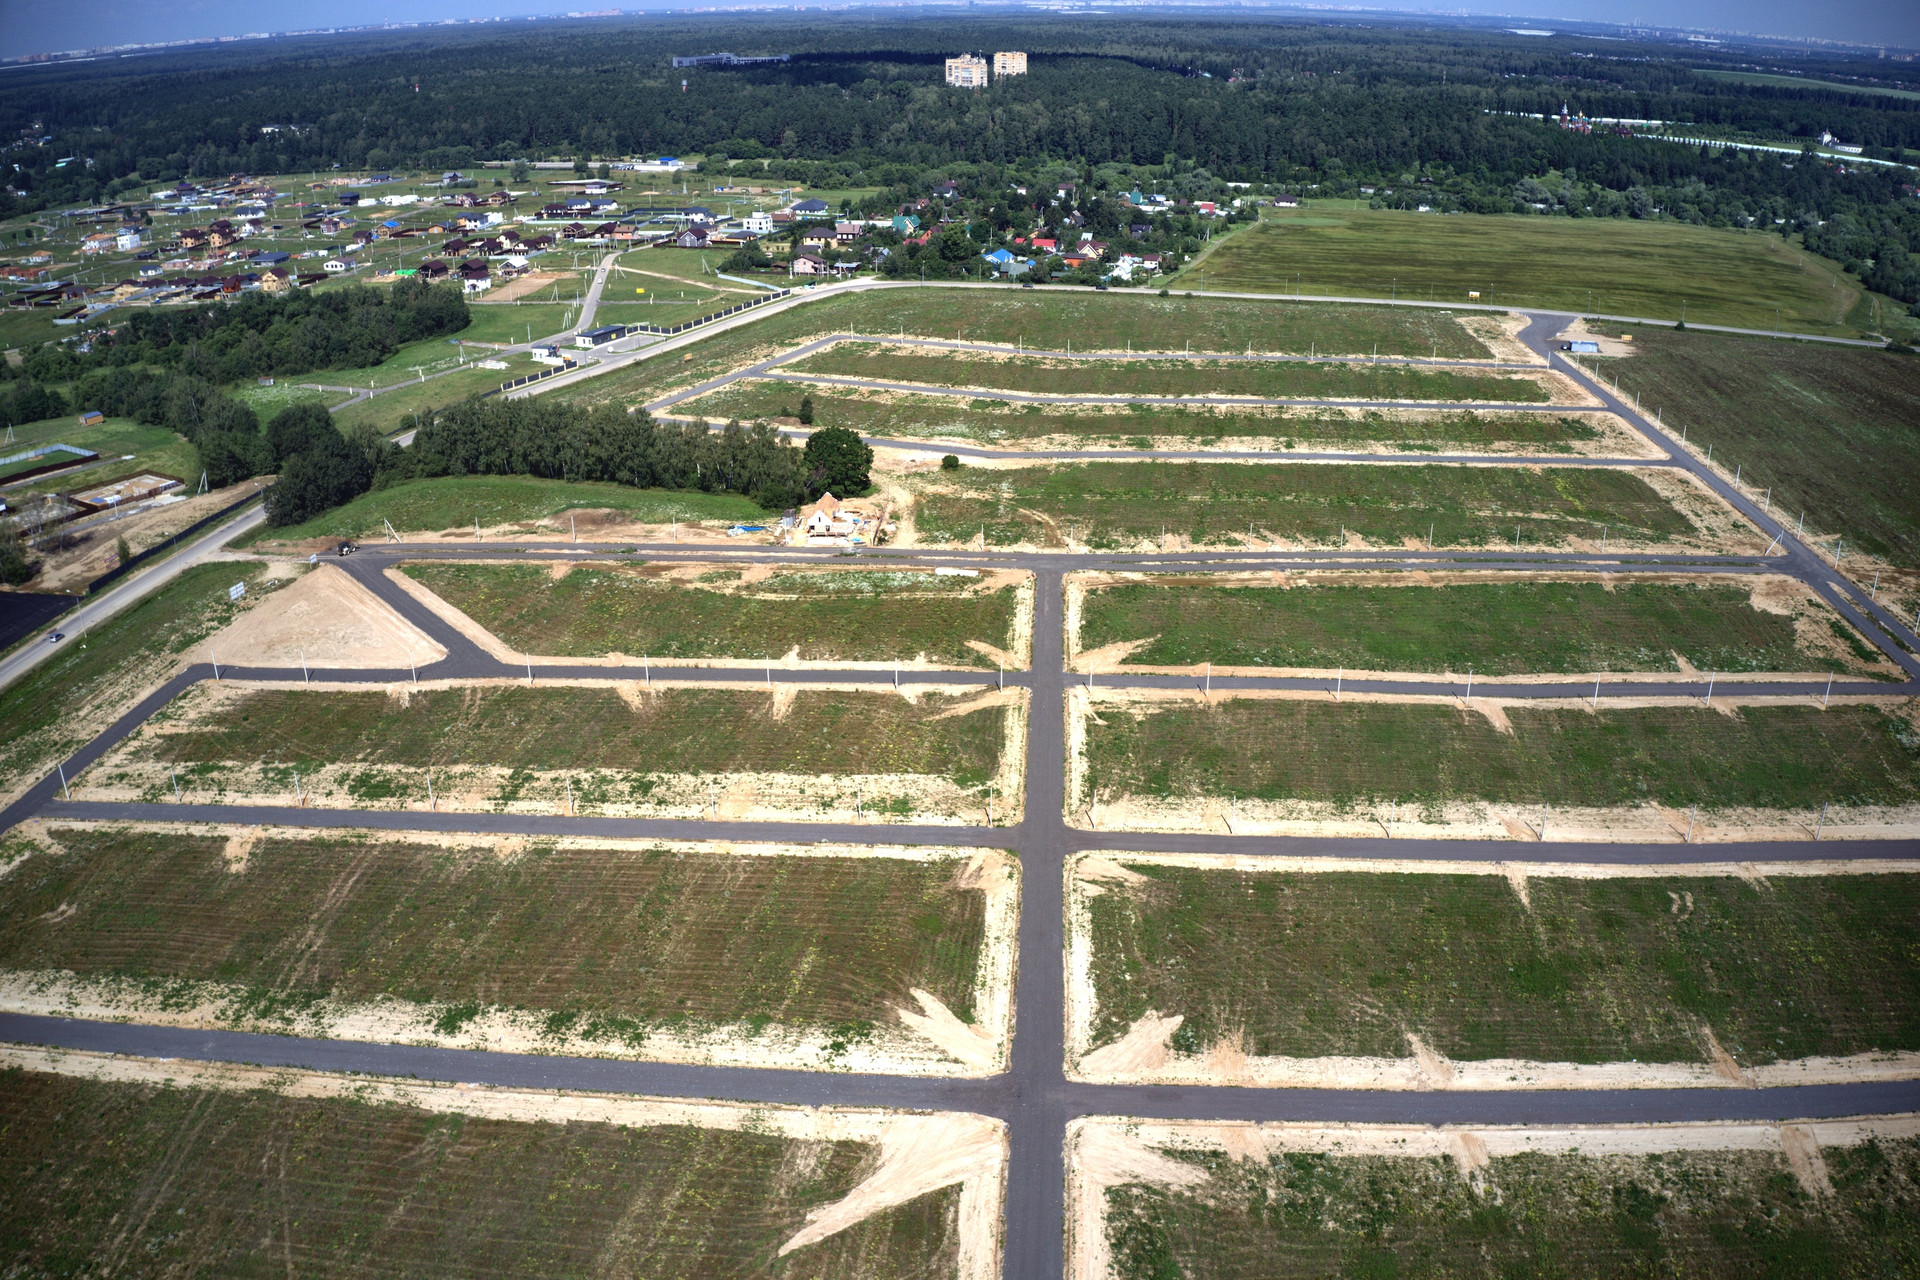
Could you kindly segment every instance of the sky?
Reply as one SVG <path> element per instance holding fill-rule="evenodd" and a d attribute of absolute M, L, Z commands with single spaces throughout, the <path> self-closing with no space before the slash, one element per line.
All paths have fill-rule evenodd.
<path fill-rule="evenodd" d="M 0 58 L 118 44 L 408 21 L 575 12 L 616 7 L 627 11 L 692 6 L 692 0 L 435 0 L 329 0 L 325 3 L 281 0 L 0 0 Z M 1910 0 L 1599 0 L 1364 0 L 1365 9 L 1507 15 L 1532 27 L 1552 27 L 1552 18 L 1816 38 L 1920 50 L 1920 3 Z M 1362 8 L 1349 0 L 1335 0 L 1314 7 Z"/>

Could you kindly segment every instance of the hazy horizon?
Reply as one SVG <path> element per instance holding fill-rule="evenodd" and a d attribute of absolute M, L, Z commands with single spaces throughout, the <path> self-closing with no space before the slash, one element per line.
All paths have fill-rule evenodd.
<path fill-rule="evenodd" d="M 580 0 L 340 0 L 325 7 L 244 0 L 12 0 L 0 5 L 0 59 L 126 44 L 227 37 L 311 29 L 536 15 L 555 18 L 581 12 Z M 1622 5 L 1601 0 L 1560 0 L 1556 3 L 1454 3 L 1443 11 L 1429 4 L 1378 0 L 1365 4 L 1317 7 L 1303 12 L 1495 18 L 1549 29 L 1558 21 L 1734 33 L 1799 40 L 1816 39 L 1907 50 L 1920 49 L 1920 8 L 1854 0 L 1812 6 L 1783 0 L 1683 0 L 1663 5 Z M 674 12 L 674 4 L 626 0 L 619 7 L 631 14 Z M 1043 16 L 1041 10 L 996 9 L 979 11 L 982 16 L 1008 17 Z M 712 9 L 680 14 L 688 18 L 737 16 Z M 1220 12 L 1255 16 L 1260 10 L 1224 8 Z"/>

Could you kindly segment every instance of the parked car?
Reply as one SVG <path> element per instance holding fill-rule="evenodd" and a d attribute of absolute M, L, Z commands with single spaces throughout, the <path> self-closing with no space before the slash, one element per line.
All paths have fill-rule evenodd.
<path fill-rule="evenodd" d="M 48 637 L 48 643 L 57 643 L 64 639 L 65 637 L 63 632 L 56 631 Z"/>
<path fill-rule="evenodd" d="M 358 549 L 351 541 L 341 541 L 337 547 L 336 554 L 341 557 L 345 557 Z"/>

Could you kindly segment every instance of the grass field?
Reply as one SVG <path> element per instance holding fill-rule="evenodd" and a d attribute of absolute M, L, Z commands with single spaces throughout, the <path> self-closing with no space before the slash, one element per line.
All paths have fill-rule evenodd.
<path fill-rule="evenodd" d="M 865 343 L 845 343 L 784 367 L 790 371 L 959 388 L 976 387 L 1060 396 L 1083 395 L 1218 396 L 1419 401 L 1481 401 L 1544 404 L 1550 396 L 1545 386 L 1528 379 L 1401 366 L 1302 362 L 1202 362 L 1163 360 L 1067 360 L 1027 357 L 975 359 L 952 353 L 926 353 Z"/>
<path fill-rule="evenodd" d="M 1107 411 L 1091 407 L 1024 405 L 952 395 L 862 393 L 769 380 L 744 380 L 674 408 L 672 413 L 751 421 L 792 415 L 803 394 L 813 397 L 816 425 L 842 426 L 873 437 L 949 439 L 982 444 L 1065 436 L 1085 443 L 1148 447 L 1154 439 L 1175 438 L 1201 443 L 1245 437 L 1270 439 L 1287 449 L 1301 443 L 1395 442 L 1408 452 L 1524 443 L 1544 453 L 1572 453 L 1574 444 L 1595 439 L 1599 432 L 1577 418 L 1548 411 L 1483 413 L 1468 409 L 1413 420 L 1374 410 L 1356 419 L 1331 411 L 1300 407 L 1242 411 L 1138 404 Z"/>
<path fill-rule="evenodd" d="M 315 402 L 330 407 L 351 397 L 349 392 L 317 390 L 312 386 L 282 378 L 269 385 L 261 385 L 256 382 L 239 384 L 233 391 L 234 397 L 250 406 L 262 422 L 270 421 L 278 412 L 296 403 Z M 322 374 L 320 381 L 326 380 Z"/>
<path fill-rule="evenodd" d="M 1887 96 L 1920 101 L 1920 93 L 1879 85 L 1852 84 L 1841 81 L 1820 80 L 1800 76 L 1695 68 L 1695 74 L 1726 82 L 1796 88 L 1817 91 L 1833 91 L 1878 96 Z"/>
<path fill-rule="evenodd" d="M 1299 587 L 1217 587 L 1189 579 L 1104 586 L 1086 597 L 1079 642 L 1083 651 L 1126 640 L 1154 639 L 1126 659 L 1131 664 L 1302 667 L 1431 672 L 1472 670 L 1484 676 L 1558 672 L 1679 670 L 1676 653 L 1701 671 L 1846 671 L 1853 665 L 1837 657 L 1804 651 L 1797 643 L 1794 617 L 1754 609 L 1745 586 L 1577 582 L 1470 583 L 1445 586 L 1361 586 L 1317 582 Z M 1818 613 L 1845 636 L 1852 633 L 1822 604 Z"/>
<path fill-rule="evenodd" d="M 983 785 L 998 767 L 1004 710 L 995 708 L 939 720 L 957 698 L 931 694 L 915 704 L 894 694 L 801 689 L 783 718 L 775 720 L 765 691 L 665 688 L 636 710 L 610 688 L 506 687 L 418 692 L 405 707 L 383 694 L 257 691 L 192 731 L 153 738 L 159 758 L 182 764 L 227 761 L 493 766 L 518 770 L 607 770 L 635 774 L 671 773 L 788 772 L 805 775 L 916 774 L 952 777 L 962 786 Z"/>
<path fill-rule="evenodd" d="M 18 1274 L 102 1274 L 131 1259 L 140 1274 L 462 1277 L 506 1274 L 553 1277 L 643 1275 L 661 1280 L 707 1280 L 719 1276 L 881 1280 L 952 1275 L 958 1188 L 930 1193 L 781 1259 L 775 1255 L 812 1209 L 843 1197 L 859 1180 L 873 1148 L 854 1142 L 803 1142 L 762 1132 L 496 1120 L 370 1102 L 93 1081 L 13 1070 L 0 1077 L 0 1236 Z"/>
<path fill-rule="evenodd" d="M 1204 708 L 1166 706 L 1139 719 L 1112 713 L 1088 730 L 1088 784 L 1099 794 L 1297 799 L 1346 805 L 1378 800 L 1430 804 L 1451 800 L 1590 806 L 1661 804 L 1674 808 L 1751 806 L 1802 809 L 1827 803 L 1910 803 L 1920 798 L 1920 738 L 1906 722 L 1869 707 L 1746 706 L 1733 717 L 1702 707 L 1664 707 L 1586 711 L 1508 708 L 1514 734 L 1499 733 L 1477 714 L 1445 705 L 1351 704 L 1243 699 Z"/>
<path fill-rule="evenodd" d="M 1702 1023 L 1741 1064 L 1920 1048 L 1920 954 L 1910 944 L 1910 924 L 1920 906 L 1920 876 L 1791 877 L 1761 888 L 1733 876 L 1567 879 L 1528 877 L 1529 909 L 1500 875 L 1237 872 L 1140 863 L 1151 882 L 1091 899 L 1098 1040 L 1113 1040 L 1148 1009 L 1186 1017 L 1180 1035 L 1192 1047 L 1243 1031 L 1248 1053 L 1287 1056 L 1406 1056 L 1408 1033 L 1458 1060 L 1698 1062 L 1704 1060 Z"/>
<path fill-rule="evenodd" d="M 407 430 L 422 424 L 434 410 L 495 390 L 505 381 L 546 368 L 526 353 L 504 354 L 497 358 L 509 367 L 498 371 L 478 367 L 473 362 L 481 358 L 495 358 L 489 353 L 483 356 L 468 348 L 469 366 L 459 368 L 450 357 L 442 363 L 442 374 L 424 380 L 416 379 L 387 381 L 379 394 L 344 407 L 335 412 L 334 421 L 344 430 L 364 423 L 384 435 Z M 315 375 L 323 381 L 331 381 L 330 375 Z"/>
<path fill-rule="evenodd" d="M 254 560 L 190 566 L 172 583 L 56 647 L 41 663 L 0 690 L 0 787 L 11 790 L 48 773 L 56 758 L 70 754 L 136 702 L 147 690 L 163 681 L 180 654 L 195 642 L 226 625 L 241 609 L 228 598 L 228 587 L 237 580 L 248 583 L 248 601 L 256 603 L 265 593 L 264 565 Z"/>
<path fill-rule="evenodd" d="M 384 519 L 401 531 L 470 530 L 476 517 L 485 529 L 533 522 L 571 510 L 612 511 L 623 521 L 653 523 L 755 519 L 765 514 L 753 501 L 733 495 L 637 489 L 610 483 L 575 483 L 520 476 L 469 476 L 420 480 L 369 493 L 305 523 L 278 529 L 264 528 L 251 540 L 296 540 L 314 537 L 365 537 L 382 532 Z"/>
<path fill-rule="evenodd" d="M 544 567 L 417 564 L 405 571 L 523 653 L 585 657 L 613 652 L 672 658 L 781 658 L 796 647 L 802 660 L 874 661 L 926 659 L 950 665 L 992 666 L 994 662 L 966 646 L 969 639 L 1008 650 L 1015 604 L 1012 586 L 984 595 L 964 591 L 965 579 L 939 578 L 924 572 L 788 572 L 746 588 L 738 585 L 739 570 L 714 571 L 724 580 L 706 584 L 663 581 L 643 570 L 580 568 L 555 581 Z"/>
<path fill-rule="evenodd" d="M 1712 446 L 1715 460 L 1742 467 L 1742 483 L 1754 494 L 1772 486 L 1772 510 L 1789 519 L 1806 510 L 1809 529 L 1846 536 L 1847 544 L 1909 566 L 1920 566 L 1920 486 L 1911 482 L 1920 472 L 1920 358 L 1879 351 L 1654 329 L 1637 334 L 1634 357 L 1606 362 L 1625 392 L 1637 393 L 1647 407 L 1659 407 L 1669 428 L 1686 428 L 1689 443 Z"/>
<path fill-rule="evenodd" d="M 1605 1280 L 1669 1274 L 1715 1280 L 1889 1276 L 1902 1273 L 1920 1246 L 1920 1144 L 1902 1140 L 1820 1150 L 1838 1194 L 1818 1197 L 1802 1191 L 1780 1151 L 1677 1151 L 1635 1156 L 1529 1155 L 1495 1158 L 1484 1172 L 1486 1190 L 1467 1183 L 1451 1159 L 1281 1154 L 1262 1161 L 1195 1155 L 1211 1176 L 1194 1187 L 1177 1191 L 1134 1184 L 1109 1191 L 1107 1231 L 1120 1280 L 1244 1280 L 1275 1275 L 1389 1280 L 1400 1275 L 1495 1279 L 1576 1276 Z"/>
<path fill-rule="evenodd" d="M 1412 538 L 1424 545 L 1431 527 L 1434 546 L 1511 542 L 1518 526 L 1523 547 L 1600 534 L 1603 524 L 1622 544 L 1693 532 L 1692 523 L 1636 475 L 1621 470 L 1485 468 L 1327 464 L 1305 466 L 1154 462 L 1096 462 L 1069 466 L 941 472 L 940 483 L 954 491 L 922 493 L 912 510 L 918 536 L 925 541 L 967 541 L 984 526 L 988 544 L 1037 543 L 1059 545 L 1071 526 L 1075 542 L 1107 549 L 1158 537 L 1161 530 L 1202 543 L 1239 543 L 1252 522 L 1260 534 L 1336 547 L 1343 526 L 1351 537 L 1394 546 Z"/>
<path fill-rule="evenodd" d="M 1449 313 L 1384 307 L 1058 292 L 943 289 L 887 289 L 823 299 L 678 349 L 671 359 L 639 361 L 568 392 L 574 399 L 635 403 L 730 370 L 808 337 L 839 331 L 943 338 L 958 335 L 974 340 L 1063 349 L 1070 340 L 1078 350 L 1180 351 L 1242 353 L 1250 343 L 1269 352 L 1366 354 L 1377 342 L 1380 355 L 1490 358 L 1490 351 Z"/>
<path fill-rule="evenodd" d="M 48 474 L 8 491 L 6 500 L 17 507 L 31 494 L 80 489 L 143 471 L 151 471 L 197 482 L 200 470 L 197 452 L 185 439 L 165 427 L 144 426 L 128 418 L 109 418 L 95 426 L 79 427 L 71 415 L 15 428 L 16 444 L 0 447 L 0 457 L 51 443 L 70 444 L 100 453 L 102 462 L 85 470 Z M 19 465 L 24 468 L 51 460 L 44 459 Z"/>
<path fill-rule="evenodd" d="M 1350 209 L 1319 201 L 1309 209 L 1281 212 L 1262 224 L 1227 240 L 1182 275 L 1181 284 L 1212 290 L 1319 293 L 1465 302 L 1469 291 L 1480 291 L 1482 304 L 1537 306 L 1673 320 L 1686 316 L 1691 321 L 1764 329 L 1776 324 L 1804 332 L 1853 334 L 1846 318 L 1862 294 L 1858 286 L 1833 283 L 1834 266 L 1766 233 L 1701 228 L 1672 222 L 1467 214 L 1435 215 Z"/>
<path fill-rule="evenodd" d="M 685 1022 L 811 1026 L 889 1022 L 891 1005 L 913 1006 L 911 988 L 925 988 L 968 1019 L 982 937 L 983 895 L 953 887 L 956 864 L 881 858 L 746 857 L 661 847 L 642 852 L 536 847 L 504 859 L 494 849 L 383 842 L 265 839 L 249 852 L 244 873 L 228 871 L 224 839 L 155 832 L 62 830 L 64 854 L 38 850 L 0 882 L 0 966 L 165 983 L 174 980 L 218 982 L 245 989 L 242 1012 L 266 1016 L 323 998 L 359 1003 L 387 997 L 456 1009 L 489 1006 L 550 1011 L 548 1030 L 560 1041 L 571 1031 L 639 1043 L 649 1027 Z"/>

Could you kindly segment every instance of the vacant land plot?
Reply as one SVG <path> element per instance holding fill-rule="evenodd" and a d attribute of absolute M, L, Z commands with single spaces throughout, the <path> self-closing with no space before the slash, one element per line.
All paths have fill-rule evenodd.
<path fill-rule="evenodd" d="M 1319 578 L 1291 586 L 1216 586 L 1189 578 L 1122 583 L 1090 589 L 1081 608 L 1080 651 L 1131 641 L 1146 641 L 1125 659 L 1129 664 L 1328 668 L 1424 672 L 1474 672 L 1487 676 L 1535 673 L 1679 670 L 1683 660 L 1700 671 L 1848 671 L 1878 657 L 1818 599 L 1800 591 L 1764 611 L 1754 605 L 1755 584 L 1544 581 L 1483 581 L 1441 586 L 1345 585 L 1337 578 Z"/>
<path fill-rule="evenodd" d="M 388 522 L 398 531 L 423 532 L 446 530 L 471 534 L 476 519 L 485 529 L 512 534 L 533 531 L 535 522 L 571 511 L 605 512 L 622 523 L 655 523 L 757 519 L 766 514 L 754 502 L 736 495 L 637 489 L 610 483 L 575 483 L 521 476 L 471 476 L 418 480 L 370 493 L 302 524 L 279 529 L 263 529 L 256 539 L 293 541 L 316 537 L 363 537 L 381 533 Z"/>
<path fill-rule="evenodd" d="M 712 569 L 692 581 L 665 579 L 674 569 L 580 567 L 556 580 L 543 566 L 416 564 L 407 573 L 522 653 L 590 657 L 614 652 L 676 658 L 778 659 L 794 651 L 801 660 L 874 661 L 922 658 L 942 664 L 992 667 L 995 659 L 968 646 L 969 639 L 1000 650 L 1012 650 L 1017 588 L 1009 584 L 987 593 L 970 589 L 970 580 L 909 571 L 786 571 L 746 584 L 739 569 Z"/>
<path fill-rule="evenodd" d="M 750 421 L 793 415 L 803 394 L 813 398 L 816 425 L 842 426 L 873 437 L 953 439 L 984 444 L 1049 439 L 1148 448 L 1157 440 L 1212 441 L 1247 438 L 1277 441 L 1282 448 L 1391 443 L 1409 451 L 1525 446 L 1530 452 L 1570 453 L 1601 438 L 1593 423 L 1572 415 L 1543 412 L 1477 412 L 1473 410 L 1353 413 L 1300 407 L 1238 410 L 1137 404 L 1106 407 L 1022 404 L 951 396 L 852 391 L 769 380 L 746 380 L 675 407 L 671 413 Z"/>
<path fill-rule="evenodd" d="M 819 1026 L 891 1023 L 893 1006 L 914 1007 L 910 991 L 922 987 L 970 1021 L 983 927 L 983 893 L 958 887 L 955 861 L 716 854 L 695 849 L 606 850 L 533 846 L 504 859 L 495 848 L 396 842 L 265 838 L 253 843 L 237 872 L 228 862 L 228 839 L 159 832 L 62 829 L 0 882 L 0 967 L 165 984 L 177 979 L 237 986 L 235 1016 L 271 1018 L 323 999 L 356 1003 L 387 997 L 450 1008 L 443 1024 L 488 1006 L 547 1011 L 547 1033 L 641 1043 L 650 1027 L 683 1023 Z"/>
<path fill-rule="evenodd" d="M 1453 799 L 1580 806 L 1657 804 L 1800 809 L 1834 803 L 1901 804 L 1920 798 L 1920 738 L 1908 722 L 1871 707 L 1746 706 L 1731 716 L 1700 707 L 1655 707 L 1586 711 L 1509 707 L 1512 733 L 1499 733 L 1482 716 L 1453 706 L 1237 699 L 1203 707 L 1180 704 L 1144 705 L 1140 718 L 1101 706 L 1102 721 L 1087 728 L 1088 787 L 1094 795 L 1209 796 L 1354 804 L 1371 800 L 1435 804 Z"/>
<path fill-rule="evenodd" d="M 1128 863 L 1147 880 L 1091 898 L 1096 1042 L 1113 1040 L 1150 1009 L 1186 1018 L 1177 1036 L 1194 1049 L 1237 1034 L 1250 1055 L 1404 1057 L 1409 1033 L 1453 1060 L 1513 1058 L 1555 1062 L 1698 1062 L 1706 1056 L 1701 1025 L 1743 1066 L 1808 1057 L 1920 1049 L 1920 960 L 1907 939 L 1920 899 L 1920 877 L 1907 875 L 1792 877 L 1761 886 L 1730 876 L 1562 879 L 1529 876 L 1524 904 L 1503 877 L 1486 875 L 1253 872 Z"/>
<path fill-rule="evenodd" d="M 1380 354 L 1488 359 L 1492 353 L 1449 313 L 1338 304 L 1247 302 L 1124 295 L 930 288 L 879 290 L 808 303 L 674 351 L 670 358 L 643 360 L 569 390 L 568 397 L 589 402 L 638 403 L 791 348 L 804 338 L 839 332 L 930 337 L 965 336 L 975 340 L 1063 350 L 1068 342 L 1087 350 L 1184 351 L 1241 353 L 1256 335 L 1266 351 L 1365 355 L 1377 344 Z"/>
<path fill-rule="evenodd" d="M 55 648 L 50 657 L 0 690 L 0 798 L 9 799 L 45 774 L 56 759 L 71 753 L 125 712 L 150 689 L 163 681 L 188 648 L 265 598 L 268 568 L 255 560 L 189 567 L 176 581 L 84 632 L 84 644 L 71 641 Z M 249 592 L 240 604 L 229 600 L 228 589 L 234 581 L 245 581 Z"/>
<path fill-rule="evenodd" d="M 871 1143 L 803 1141 L 767 1133 L 674 1126 L 515 1122 L 369 1102 L 87 1080 L 13 1070 L 0 1077 L 0 1227 L 12 1265 L 37 1274 L 106 1271 L 133 1255 L 156 1273 L 465 1276 L 484 1275 L 707 1277 L 933 1277 L 953 1274 L 958 1186 L 933 1192 L 779 1259 L 776 1251 L 804 1224 L 808 1211 L 844 1197 L 874 1157 Z"/>
<path fill-rule="evenodd" d="M 1227 240 L 1203 259 L 1204 282 L 1193 267 L 1182 278 L 1206 289 L 1380 295 L 1459 302 L 1477 290 L 1483 303 L 1679 319 L 1684 301 L 1689 320 L 1754 328 L 1780 325 L 1809 332 L 1841 333 L 1859 290 L 1833 286 L 1830 266 L 1771 234 L 1700 228 L 1672 222 L 1455 214 L 1444 217 L 1397 212 L 1344 209 L 1318 202 L 1311 209 L 1284 213 Z"/>
<path fill-rule="evenodd" d="M 1496 1156 L 1469 1181 L 1449 1156 L 1343 1155 L 1290 1151 L 1238 1160 L 1217 1152 L 1183 1152 L 1174 1158 L 1195 1176 L 1181 1189 L 1132 1183 L 1108 1191 L 1106 1227 L 1116 1275 L 1132 1280 L 1177 1275 L 1195 1280 L 1247 1280 L 1259 1276 L 1393 1277 L 1398 1275 L 1619 1277 L 1670 1274 L 1704 1277 L 1871 1276 L 1897 1273 L 1919 1247 L 1920 1145 L 1905 1138 L 1815 1149 L 1836 1194 L 1821 1195 L 1803 1187 L 1783 1150 L 1654 1150 L 1648 1154 L 1517 1154 Z"/>
<path fill-rule="evenodd" d="M 631 773 L 781 772 L 810 775 L 915 774 L 952 777 L 964 785 L 984 784 L 997 768 L 1002 742 L 1002 706 L 941 718 L 960 699 L 932 694 L 912 703 L 895 694 L 801 689 L 778 718 L 766 692 L 748 690 L 668 688 L 630 702 L 609 688 L 513 686 L 421 691 L 402 701 L 382 694 L 258 690 L 214 707 L 207 717 L 153 736 L 151 749 L 159 759 L 184 765 L 227 761 L 392 764 L 412 766 L 483 765 L 515 770 L 613 770 Z"/>
<path fill-rule="evenodd" d="M 1181 360 L 1074 360 L 1038 357 L 978 358 L 866 343 L 844 343 L 783 368 L 796 372 L 925 385 L 984 388 L 1059 396 L 1085 395 L 1224 396 L 1400 401 L 1473 401 L 1545 404 L 1549 399 L 1548 388 L 1536 379 L 1398 365 L 1313 362 L 1201 362 Z"/>
<path fill-rule="evenodd" d="M 988 544 L 1060 544 L 1071 529 L 1075 543 L 1112 549 L 1167 535 L 1199 543 L 1243 541 L 1251 524 L 1263 539 L 1280 538 L 1326 547 L 1344 545 L 1424 545 L 1430 533 L 1435 545 L 1512 545 L 1518 531 L 1525 546 L 1599 536 L 1604 526 L 1619 543 L 1662 541 L 1695 532 L 1694 524 L 1638 474 L 1624 470 L 1556 469 L 1533 470 L 1425 465 L 1254 465 L 1153 462 L 1097 462 L 1074 465 L 945 473 L 916 499 L 912 513 L 918 538 L 930 542 L 969 540 L 984 530 Z"/>
<path fill-rule="evenodd" d="M 1844 535 L 1849 549 L 1869 551 L 1908 566 L 1920 566 L 1920 488 L 1910 479 L 1920 472 L 1920 439 L 1914 406 L 1920 403 L 1920 358 L 1879 351 L 1649 329 L 1636 337 L 1634 358 L 1609 362 L 1623 389 L 1639 395 L 1644 405 L 1660 408 L 1670 429 L 1686 428 L 1689 443 L 1712 447 L 1715 459 L 1740 465 L 1743 484 L 1754 493 L 1771 486 L 1773 512 L 1789 519 L 1804 509 L 1809 529 Z"/>

